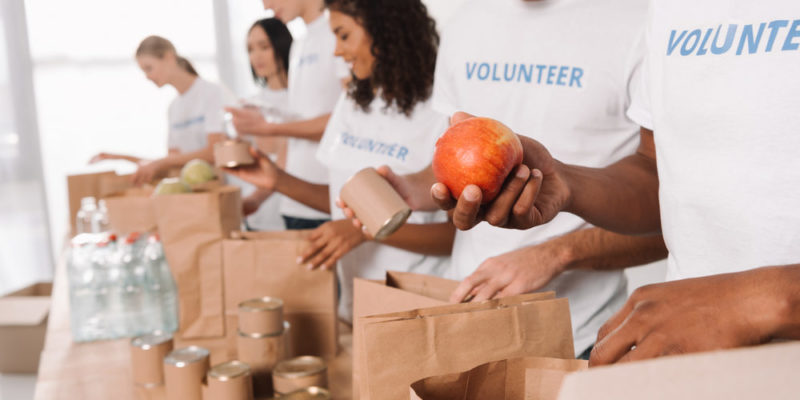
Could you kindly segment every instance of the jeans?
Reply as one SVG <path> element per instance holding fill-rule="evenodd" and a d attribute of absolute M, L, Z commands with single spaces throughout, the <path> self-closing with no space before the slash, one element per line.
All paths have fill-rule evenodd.
<path fill-rule="evenodd" d="M 309 219 L 299 218 L 282 215 L 286 228 L 286 229 L 291 230 L 314 229 L 327 222 L 330 220 L 324 219 Z"/>

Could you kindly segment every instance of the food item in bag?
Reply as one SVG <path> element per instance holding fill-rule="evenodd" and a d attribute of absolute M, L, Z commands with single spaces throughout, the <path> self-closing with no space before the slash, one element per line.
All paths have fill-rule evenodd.
<path fill-rule="evenodd" d="M 154 192 L 154 195 L 158 195 L 177 194 L 187 193 L 191 192 L 191 188 L 187 184 L 183 182 L 178 178 L 163 178 L 157 186 Z"/>
<path fill-rule="evenodd" d="M 201 159 L 194 159 L 185 164 L 181 170 L 180 177 L 181 181 L 189 185 L 202 184 L 214 180 L 216 176 L 214 169 L 211 164 Z"/>

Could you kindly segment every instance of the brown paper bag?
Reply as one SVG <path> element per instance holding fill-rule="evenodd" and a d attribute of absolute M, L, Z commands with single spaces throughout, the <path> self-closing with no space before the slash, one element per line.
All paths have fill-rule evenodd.
<path fill-rule="evenodd" d="M 521 295 L 477 303 L 456 304 L 402 312 L 363 317 L 360 322 L 361 336 L 359 355 L 359 381 L 360 399 L 408 399 L 408 387 L 415 381 L 425 377 L 455 373 L 488 362 L 511 358 L 531 356 L 574 358 L 571 324 L 567 299 L 554 299 L 554 292 Z"/>
<path fill-rule="evenodd" d="M 105 172 L 73 175 L 67 176 L 67 183 L 69 203 L 69 215 L 71 231 L 74 235 L 76 227 L 75 225 L 77 213 L 81 206 L 81 199 L 85 197 L 92 196 L 98 198 L 101 196 L 101 182 L 103 178 L 112 179 L 117 176 L 115 172 L 110 171 Z"/>
<path fill-rule="evenodd" d="M 359 360 L 360 342 L 360 317 L 371 315 L 410 310 L 447 304 L 450 295 L 459 283 L 455 281 L 428 275 L 394 271 L 387 271 L 386 281 L 372 281 L 359 278 L 354 279 L 354 289 L 353 352 L 354 360 Z M 353 369 L 353 399 L 358 399 L 360 394 L 358 389 L 360 376 L 360 366 L 358 362 L 354 362 Z"/>
<path fill-rule="evenodd" d="M 330 358 L 336 355 L 338 347 L 336 277 L 333 271 L 320 270 L 308 271 L 305 266 L 297 264 L 296 259 L 308 245 L 307 239 L 309 231 L 283 231 L 279 232 L 234 232 L 231 239 L 223 241 L 225 311 L 227 315 L 237 315 L 239 303 L 248 299 L 266 296 L 281 298 L 284 303 L 284 318 L 291 323 L 291 352 L 296 355 L 316 355 Z M 227 329 L 238 329 L 234 326 Z"/>
<path fill-rule="evenodd" d="M 102 198 L 105 202 L 108 213 L 109 224 L 112 231 L 121 234 L 127 234 L 133 232 L 146 232 L 155 230 L 157 225 L 153 199 L 151 198 L 153 190 L 152 186 L 147 186 L 140 188 L 130 188 L 121 192 L 117 192 L 109 196 Z"/>
<path fill-rule="evenodd" d="M 179 299 L 179 336 L 184 339 L 215 337 L 223 336 L 225 332 L 223 299 L 222 262 L 222 240 L 229 236 L 230 232 L 240 228 L 242 218 L 241 211 L 241 199 L 239 187 L 224 186 L 218 189 L 206 192 L 157 196 L 153 198 L 158 229 L 169 265 L 177 284 Z"/>
<path fill-rule="evenodd" d="M 484 364 L 465 372 L 422 379 L 411 385 L 411 400 L 479 400 L 484 399 L 507 400 L 556 400 L 562 381 L 568 373 L 588 368 L 588 362 L 583 360 L 536 357 L 521 358 L 505 360 Z"/>

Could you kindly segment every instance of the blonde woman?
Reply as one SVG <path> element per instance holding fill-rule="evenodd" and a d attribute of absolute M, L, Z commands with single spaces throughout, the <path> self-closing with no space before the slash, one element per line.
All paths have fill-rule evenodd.
<path fill-rule="evenodd" d="M 148 79 L 160 88 L 167 85 L 171 86 L 178 91 L 178 96 L 171 103 L 168 110 L 168 156 L 154 160 L 146 160 L 128 155 L 101 153 L 92 158 L 92 163 L 104 160 L 121 159 L 140 165 L 134 177 L 134 184 L 141 184 L 149 182 L 159 175 L 172 168 L 180 167 L 190 160 L 198 158 L 213 162 L 213 143 L 224 139 L 223 106 L 233 98 L 220 86 L 200 77 L 190 62 L 185 58 L 179 55 L 174 46 L 169 40 L 158 36 L 149 36 L 141 42 L 135 53 L 137 63 Z"/>

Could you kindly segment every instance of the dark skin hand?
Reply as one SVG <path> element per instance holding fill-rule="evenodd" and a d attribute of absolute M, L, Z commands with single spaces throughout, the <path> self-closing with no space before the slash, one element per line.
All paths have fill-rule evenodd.
<path fill-rule="evenodd" d="M 642 287 L 633 293 L 623 308 L 602 327 L 590 359 L 590 367 L 620 362 L 627 362 L 663 356 L 731 348 L 765 343 L 775 338 L 800 339 L 800 265 L 789 266 L 761 268 L 738 273 L 723 274 L 693 279 L 687 279 Z"/>

